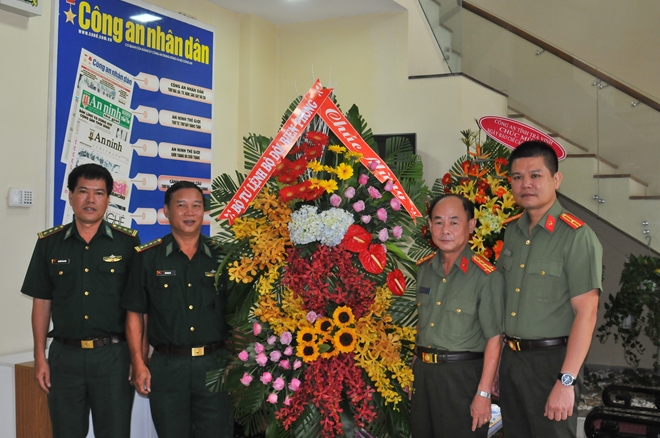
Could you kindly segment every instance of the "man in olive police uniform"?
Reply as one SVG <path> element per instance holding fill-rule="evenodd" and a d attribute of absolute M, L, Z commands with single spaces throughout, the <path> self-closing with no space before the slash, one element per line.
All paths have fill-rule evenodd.
<path fill-rule="evenodd" d="M 471 251 L 468 241 L 475 227 L 474 206 L 470 201 L 458 195 L 444 195 L 434 200 L 430 207 L 429 224 L 433 240 L 440 250 L 419 262 L 417 285 L 418 316 L 417 355 L 413 366 L 414 376 L 414 389 L 411 408 L 411 429 L 414 438 L 437 438 L 486 437 L 491 416 L 490 392 L 498 364 L 501 348 L 503 300 L 503 278 L 488 261 Z"/>
<path fill-rule="evenodd" d="M 218 263 L 205 237 L 200 232 L 204 217 L 203 193 L 199 187 L 189 181 L 179 181 L 166 191 L 164 211 L 169 220 L 172 234 L 138 247 L 132 274 L 122 305 L 128 310 L 127 333 L 133 367 L 132 381 L 140 394 L 149 395 L 152 416 L 159 438 L 173 438 L 192 437 L 200 438 L 231 437 L 233 433 L 233 421 L 231 417 L 231 403 L 227 393 L 209 391 L 206 386 L 206 372 L 219 368 L 215 355 L 223 351 L 227 328 L 224 317 L 226 298 L 224 286 L 216 290 L 215 280 Z M 143 315 L 147 316 L 146 333 L 154 351 L 148 368 L 146 364 L 147 347 L 143 342 L 145 330 Z"/>
<path fill-rule="evenodd" d="M 526 210 L 521 218 L 507 227 L 498 266 L 505 277 L 505 343 L 500 370 L 500 395 L 504 430 L 508 438 L 551 437 L 576 437 L 579 386 L 575 383 L 581 380 L 583 362 L 589 349 L 595 327 L 602 272 L 602 248 L 593 231 L 580 220 L 563 209 L 556 196 L 562 177 L 558 170 L 558 157 L 549 145 L 536 141 L 523 143 L 511 153 L 510 160 L 512 192 L 516 202 Z"/>
<path fill-rule="evenodd" d="M 104 222 L 103 216 L 108 206 L 113 184 L 112 175 L 104 168 L 96 164 L 85 164 L 72 170 L 68 177 L 69 201 L 74 213 L 73 222 L 55 227 L 40 233 L 21 291 L 33 298 L 32 323 L 34 341 L 35 377 L 41 389 L 48 394 L 48 401 L 54 437 L 83 438 L 88 434 L 90 407 L 92 412 L 94 433 L 97 438 L 128 438 L 130 434 L 130 421 L 134 392 L 128 381 L 130 358 L 125 336 L 125 312 L 119 304 L 126 285 L 134 253 L 134 246 L 140 244 L 136 231 Z M 45 350 L 47 337 L 54 337 L 46 361 Z M 51 315 L 54 329 L 47 334 Z"/>

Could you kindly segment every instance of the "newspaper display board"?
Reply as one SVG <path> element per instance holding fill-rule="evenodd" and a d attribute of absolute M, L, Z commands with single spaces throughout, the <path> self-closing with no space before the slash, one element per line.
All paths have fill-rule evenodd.
<path fill-rule="evenodd" d="M 70 222 L 73 216 L 68 201 L 67 176 L 79 164 L 96 163 L 108 168 L 115 180 L 105 219 L 111 222 L 138 230 L 143 243 L 169 233 L 169 224 L 163 213 L 164 191 L 178 180 L 189 180 L 200 186 L 207 195 L 210 191 L 211 175 L 214 28 L 191 19 L 136 0 L 56 0 L 53 10 L 54 28 L 56 32 L 50 145 L 52 165 L 50 183 L 52 214 L 49 220 L 52 225 Z M 208 235 L 210 219 L 206 216 L 202 232 Z"/>

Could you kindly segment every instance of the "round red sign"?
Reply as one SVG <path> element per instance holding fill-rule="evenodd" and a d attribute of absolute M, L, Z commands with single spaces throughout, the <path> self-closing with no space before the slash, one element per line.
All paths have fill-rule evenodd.
<path fill-rule="evenodd" d="M 540 140 L 550 145 L 554 150 L 559 160 L 566 158 L 566 152 L 562 145 L 545 133 L 535 128 L 515 120 L 503 117 L 493 116 L 484 116 L 478 120 L 479 125 L 485 132 L 490 137 L 510 148 L 514 149 L 523 142 L 531 140 Z"/>

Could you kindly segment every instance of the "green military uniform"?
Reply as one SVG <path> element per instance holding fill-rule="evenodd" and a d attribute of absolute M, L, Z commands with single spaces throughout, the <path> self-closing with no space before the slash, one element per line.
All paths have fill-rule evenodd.
<path fill-rule="evenodd" d="M 134 253 L 134 247 L 140 243 L 135 231 L 102 221 L 96 234 L 88 243 L 81 238 L 74 222 L 56 227 L 40 233 L 21 291 L 32 297 L 51 301 L 53 329 L 47 336 L 55 338 L 50 347 L 48 360 L 50 369 L 51 385 L 48 401 L 54 437 L 86 437 L 89 426 L 89 412 L 91 406 L 95 437 L 128 437 L 130 433 L 130 420 L 134 391 L 128 381 L 130 358 L 126 341 L 117 342 L 125 332 L 125 312 L 119 304 L 126 285 Z M 108 345 L 82 349 L 81 340 L 105 339 Z M 86 343 L 87 348 L 94 344 Z"/>
<path fill-rule="evenodd" d="M 173 236 L 169 234 L 161 239 L 146 244 L 139 248 L 127 290 L 121 302 L 127 310 L 148 315 L 147 335 L 150 343 L 155 349 L 150 363 L 151 381 L 150 405 L 152 416 L 159 438 L 206 437 L 231 437 L 233 433 L 233 421 L 231 417 L 231 404 L 228 394 L 221 392 L 210 392 L 206 387 L 206 372 L 219 368 L 215 353 L 193 356 L 190 352 L 193 347 L 216 345 L 224 340 L 228 330 L 224 316 L 226 300 L 225 287 L 215 288 L 215 276 L 218 263 L 206 242 L 208 238 L 201 236 L 198 249 L 191 260 L 182 252 Z M 188 349 L 188 356 L 177 353 Z"/>
<path fill-rule="evenodd" d="M 417 346 L 452 352 L 484 352 L 488 339 L 502 333 L 503 295 L 503 281 L 500 273 L 483 258 L 474 254 L 467 245 L 446 277 L 439 250 L 432 259 L 422 262 L 418 269 L 417 284 L 418 322 Z M 488 425 L 478 428 L 475 432 L 471 431 L 472 421 L 470 405 L 477 391 L 483 368 L 483 358 L 435 364 L 423 363 L 418 350 L 418 356 L 413 368 L 415 379 L 411 410 L 411 425 L 414 438 L 439 437 L 487 437 Z"/>
<path fill-rule="evenodd" d="M 581 221 L 567 213 L 557 200 L 529 234 L 530 219 L 527 213 L 507 228 L 498 265 L 505 278 L 505 332 L 507 336 L 530 340 L 548 339 L 568 336 L 574 320 L 574 314 L 570 299 L 594 289 L 601 289 L 602 263 L 602 248 L 593 231 Z M 566 421 L 552 421 L 544 417 L 545 405 L 550 392 L 555 384 L 566 354 L 566 345 L 552 347 L 517 351 L 504 347 L 500 370 L 500 379 L 502 414 L 507 437 L 575 437 L 577 424 L 577 407 L 579 399 L 579 383 L 576 387 L 576 399 L 573 415 Z"/>

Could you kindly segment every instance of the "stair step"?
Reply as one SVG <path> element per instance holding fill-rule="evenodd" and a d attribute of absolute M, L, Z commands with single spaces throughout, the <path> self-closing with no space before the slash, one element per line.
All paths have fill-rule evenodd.
<path fill-rule="evenodd" d="M 660 200 L 660 196 L 654 195 L 652 196 L 630 196 L 629 199 L 632 200 Z"/>
<path fill-rule="evenodd" d="M 630 174 L 601 174 L 599 175 L 595 175 L 592 177 L 597 178 L 629 178 L 645 187 L 648 187 L 648 183 L 645 182 L 634 176 Z"/>
<path fill-rule="evenodd" d="M 596 154 L 567 154 L 567 158 L 593 158 L 597 159 L 602 162 L 611 167 L 618 170 L 619 166 L 607 160 L 600 157 Z"/>
<path fill-rule="evenodd" d="M 521 113 L 515 109 L 510 106 L 508 109 L 515 112 L 507 116 L 510 118 L 521 119 L 521 118 L 525 119 L 534 127 L 543 131 L 553 138 L 557 138 L 568 143 L 576 148 L 585 152 L 588 152 L 588 149 L 584 147 L 557 133 L 553 133 L 553 130 L 534 119 Z"/>

